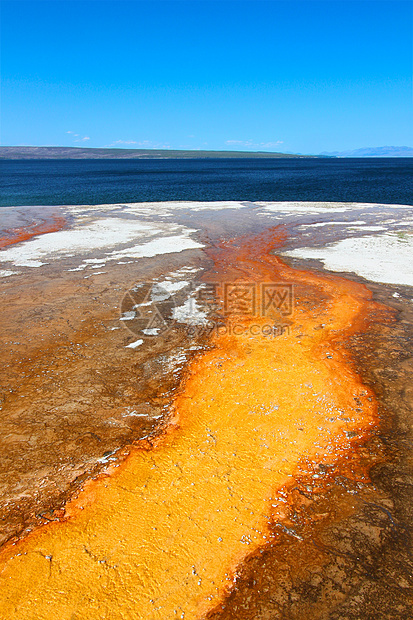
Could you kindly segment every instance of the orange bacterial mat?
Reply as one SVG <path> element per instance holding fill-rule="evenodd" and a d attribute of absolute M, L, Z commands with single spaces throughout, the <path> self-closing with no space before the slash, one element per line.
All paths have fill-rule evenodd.
<path fill-rule="evenodd" d="M 48 215 L 41 219 L 25 226 L 5 230 L 1 231 L 0 242 L 0 248 L 4 248 L 11 245 L 26 241 L 36 236 L 61 230 L 66 224 L 66 220 L 63 216 L 55 214 Z"/>
<path fill-rule="evenodd" d="M 284 232 L 277 228 L 258 236 L 228 241 L 208 250 L 215 266 L 204 277 L 205 283 L 220 282 L 221 290 L 257 286 L 261 291 L 256 300 L 255 316 L 233 311 L 228 306 L 225 326 L 212 332 L 210 349 L 203 352 L 188 366 L 186 380 L 172 405 L 174 416 L 167 433 L 155 445 L 133 450 L 124 463 L 96 481 L 90 481 L 81 495 L 67 507 L 67 520 L 46 525 L 2 552 L 0 614 L 5 619 L 102 620 L 198 618 L 215 606 L 232 584 L 236 567 L 245 557 L 269 540 L 271 519 L 277 508 L 276 491 L 288 483 L 306 459 L 331 463 L 352 447 L 349 437 L 367 432 L 376 422 L 375 399 L 351 367 L 341 345 L 352 334 L 363 327 L 368 314 L 379 310 L 366 286 L 337 276 L 291 269 L 269 251 L 282 244 Z M 294 292 L 294 305 L 284 318 L 263 301 L 262 283 L 278 285 Z M 282 329 L 268 332 L 267 325 L 282 324 Z M 229 327 L 237 323 L 237 335 Z"/>

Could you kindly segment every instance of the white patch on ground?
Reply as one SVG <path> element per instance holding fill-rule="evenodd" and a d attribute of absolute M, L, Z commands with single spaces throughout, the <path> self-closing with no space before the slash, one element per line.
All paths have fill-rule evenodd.
<path fill-rule="evenodd" d="M 118 320 L 124 321 L 133 320 L 136 316 L 136 312 L 132 311 L 128 311 L 123 314 L 123 316 Z"/>
<path fill-rule="evenodd" d="M 413 286 L 413 236 L 404 235 L 402 239 L 398 234 L 387 233 L 380 235 L 345 239 L 321 248 L 300 248 L 282 253 L 283 255 L 305 259 L 317 259 L 322 261 L 326 269 L 334 271 L 353 272 L 369 280 L 385 283 Z"/>
<path fill-rule="evenodd" d="M 20 274 L 21 273 L 20 271 L 6 270 L 0 270 L 0 277 L 8 277 L 14 275 Z"/>
<path fill-rule="evenodd" d="M 185 323 L 191 325 L 206 325 L 209 316 L 203 311 L 199 307 L 196 300 L 195 295 L 202 288 L 201 284 L 182 305 L 174 308 L 173 311 L 173 318 L 180 323 Z"/>
<path fill-rule="evenodd" d="M 201 210 L 208 210 L 233 209 L 237 209 L 244 208 L 244 204 L 241 203 L 244 201 L 178 201 L 174 202 L 161 203 L 170 208 L 174 208 L 194 211 Z M 156 205 L 159 203 L 147 203 L 151 205 Z"/>
<path fill-rule="evenodd" d="M 171 294 L 172 294 L 184 288 L 190 284 L 189 282 L 185 280 L 177 281 L 174 282 L 169 280 L 165 280 L 157 282 L 157 284 Z"/>
<path fill-rule="evenodd" d="M 159 283 L 155 282 L 152 286 L 150 293 L 150 297 L 148 301 L 137 305 L 134 307 L 146 306 L 155 304 L 166 300 L 171 298 L 171 294 L 162 287 L 161 287 Z"/>
<path fill-rule="evenodd" d="M 363 231 L 376 232 L 383 231 L 387 230 L 387 228 L 382 226 L 351 226 L 350 229 L 353 230 Z"/>
<path fill-rule="evenodd" d="M 186 210 L 193 211 L 233 209 L 241 209 L 255 207 L 261 208 L 271 212 L 283 212 L 322 213 L 336 211 L 347 211 L 353 209 L 370 208 L 380 207 L 387 210 L 394 208 L 411 208 L 411 205 L 390 205 L 377 203 L 335 202 L 286 201 L 282 202 L 270 201 L 169 201 L 163 202 L 124 203 L 97 205 L 70 206 L 66 207 L 72 214 L 79 218 L 90 219 L 103 213 L 117 217 L 121 214 L 140 216 L 171 216 L 175 212 Z"/>
<path fill-rule="evenodd" d="M 178 349 L 178 351 L 169 355 L 161 355 L 159 359 L 162 361 L 163 367 L 165 373 L 171 372 L 175 374 L 175 373 L 179 372 L 180 368 L 186 363 L 187 357 L 186 353 L 184 349 Z"/>
<path fill-rule="evenodd" d="M 166 202 L 131 203 L 123 205 L 124 209 L 126 206 L 127 211 L 141 215 L 153 214 L 162 215 L 169 215 L 176 211 L 188 210 L 193 211 L 232 209 L 238 209 L 245 208 L 246 205 L 239 201 L 170 201 Z"/>
<path fill-rule="evenodd" d="M 201 268 L 200 267 L 190 266 L 184 266 L 172 274 L 170 275 L 175 275 L 177 276 L 183 273 L 195 273 L 201 270 Z"/>
<path fill-rule="evenodd" d="M 146 335 L 149 336 L 155 336 L 159 334 L 160 328 L 148 328 L 140 330 Z"/>
<path fill-rule="evenodd" d="M 122 415 L 125 417 L 125 416 L 142 417 L 149 417 L 149 414 L 145 413 L 137 413 L 136 410 L 132 409 L 129 407 L 127 407 L 125 411 Z"/>
<path fill-rule="evenodd" d="M 87 265 L 85 264 L 83 264 L 79 266 L 78 267 L 67 270 L 68 272 L 72 272 L 81 271 L 85 269 Z"/>
<path fill-rule="evenodd" d="M 188 237 L 187 234 L 182 234 L 169 237 L 163 237 L 138 245 L 108 254 L 108 260 L 115 260 L 126 257 L 143 258 L 143 257 L 148 258 L 163 254 L 179 252 L 189 249 L 196 249 L 201 248 L 204 246 Z"/>
<path fill-rule="evenodd" d="M 363 221 L 354 221 L 350 222 L 344 221 L 329 221 L 327 222 L 323 222 L 311 224 L 305 224 L 298 227 L 301 228 L 307 228 L 322 227 L 328 225 L 340 225 L 347 226 L 352 225 L 352 226 L 365 224 L 365 222 Z"/>
<path fill-rule="evenodd" d="M 126 348 L 130 348 L 134 349 L 143 344 L 143 340 L 141 339 L 139 339 L 135 341 L 127 345 L 126 344 Z"/>
<path fill-rule="evenodd" d="M 110 451 L 107 455 L 100 458 L 95 460 L 95 462 L 102 463 L 106 463 L 116 461 L 117 459 L 116 453 L 118 452 L 119 448 L 116 449 L 111 451 Z M 110 425 L 120 425 L 117 421 L 112 418 L 109 422 Z"/>
<path fill-rule="evenodd" d="M 309 211 L 312 209 L 328 212 L 335 211 L 338 207 L 340 210 L 359 209 L 363 209 L 379 207 L 386 210 L 395 208 L 402 209 L 406 208 L 411 209 L 413 205 L 392 204 L 370 203 L 346 202 L 328 202 L 296 201 L 290 202 L 289 200 L 284 202 L 257 202 L 256 205 L 268 205 L 275 208 L 284 208 L 284 206 L 292 210 L 299 208 L 304 208 Z"/>
<path fill-rule="evenodd" d="M 189 275 L 190 274 L 194 274 L 201 270 L 199 269 L 201 268 L 188 266 L 183 266 L 183 267 L 174 272 L 170 272 L 165 278 L 167 280 L 180 279 L 181 277 L 185 277 Z"/>
<path fill-rule="evenodd" d="M 237 201 L 218 201 L 214 202 L 194 201 L 169 201 L 167 202 L 124 203 L 115 204 L 72 206 L 66 207 L 70 212 L 78 218 L 87 219 L 95 217 L 103 213 L 113 215 L 117 217 L 121 214 L 140 216 L 154 216 L 171 217 L 175 212 L 188 210 L 193 211 L 233 209 L 238 209 L 245 208 L 247 205 Z"/>
<path fill-rule="evenodd" d="M 185 266 L 175 271 L 170 273 L 165 276 L 163 280 L 157 280 L 154 286 L 159 285 L 163 289 L 169 293 L 172 294 L 188 286 L 192 283 L 185 278 L 196 273 L 201 269 L 197 267 Z"/>
<path fill-rule="evenodd" d="M 132 258 L 151 257 L 166 253 L 179 252 L 183 250 L 200 248 L 204 246 L 188 236 L 196 231 L 177 224 L 147 222 L 116 216 L 109 217 L 101 213 L 83 213 L 76 207 L 77 221 L 73 228 L 46 234 L 12 246 L 0 252 L 0 262 L 10 262 L 16 266 L 39 267 L 54 259 L 61 259 L 127 244 L 134 244 L 129 248 L 107 252 L 105 257 L 84 259 L 82 264 L 67 271 L 81 271 L 86 268 L 97 269 L 104 266 L 108 260 L 117 260 L 125 257 Z"/>
<path fill-rule="evenodd" d="M 261 206 L 264 210 L 273 213 L 290 213 L 299 215 L 338 212 L 344 212 L 356 208 L 370 207 L 372 205 L 360 203 L 342 203 L 334 202 L 330 203 L 318 202 L 306 202 L 260 202 L 254 203 L 258 206 Z"/>
<path fill-rule="evenodd" d="M 80 253 L 90 252 L 96 250 L 130 242 L 138 238 L 151 237 L 162 232 L 158 226 L 134 220 L 111 217 L 98 220 L 78 226 L 72 229 L 45 234 L 7 248 L 0 253 L 0 262 L 11 262 L 17 266 L 37 267 L 44 264 L 44 259 L 51 259 L 68 257 Z"/>

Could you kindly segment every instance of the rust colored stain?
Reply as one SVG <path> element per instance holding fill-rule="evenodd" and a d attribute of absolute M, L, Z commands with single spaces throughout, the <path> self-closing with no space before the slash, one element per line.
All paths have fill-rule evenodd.
<path fill-rule="evenodd" d="M 2 248 L 31 239 L 33 237 L 52 232 L 56 232 L 62 229 L 66 224 L 66 219 L 61 215 L 53 214 L 49 217 L 40 221 L 34 222 L 26 226 L 10 229 L 3 230 L 0 239 L 0 248 Z"/>
<path fill-rule="evenodd" d="M 365 435 L 376 422 L 376 403 L 353 369 L 343 346 L 350 335 L 364 327 L 369 314 L 383 312 L 366 287 L 340 277 L 293 270 L 269 252 L 282 244 L 286 232 L 278 228 L 255 237 L 224 241 L 208 251 L 215 265 L 204 277 L 205 282 L 236 283 L 293 283 L 295 302 L 294 314 L 286 320 L 290 329 L 275 337 L 265 336 L 264 326 L 273 321 L 280 323 L 280 315 L 251 317 L 229 313 L 224 326 L 212 332 L 211 347 L 189 365 L 186 379 L 172 405 L 175 416 L 168 432 L 154 445 L 135 450 L 122 465 L 96 481 L 90 481 L 79 497 L 66 507 L 66 520 L 42 528 L 2 552 L 0 610 L 6 618 L 79 620 L 139 618 L 143 620 L 198 619 L 219 602 L 231 586 L 237 564 L 271 538 L 273 520 L 280 511 L 279 491 L 310 461 L 330 463 L 351 449 L 351 437 Z M 237 336 L 229 326 L 238 324 Z"/>

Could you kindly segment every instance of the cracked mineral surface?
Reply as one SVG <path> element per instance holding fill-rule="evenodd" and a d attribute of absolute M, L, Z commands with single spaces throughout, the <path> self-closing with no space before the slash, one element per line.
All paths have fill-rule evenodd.
<path fill-rule="evenodd" d="M 325 203 L 162 203 L 53 209 L 42 218 L 64 228 L 36 229 L 39 209 L 10 212 L 3 238 L 28 239 L 3 249 L 2 336 L 4 367 L 2 379 L 2 492 L 1 615 L 8 618 L 153 618 L 297 618 L 408 618 L 411 604 L 411 381 L 411 287 L 403 285 L 385 286 L 321 270 L 322 247 L 377 231 L 375 276 L 389 272 L 388 238 L 384 267 L 380 272 L 380 236 L 384 231 L 409 246 L 411 207 Z M 344 267 L 362 276 L 356 257 Z M 156 324 L 152 308 L 155 299 L 162 316 Z M 26 226 L 34 234 L 12 236 Z M 161 327 L 168 311 L 168 330 Z M 276 257 L 282 251 L 292 258 Z"/>

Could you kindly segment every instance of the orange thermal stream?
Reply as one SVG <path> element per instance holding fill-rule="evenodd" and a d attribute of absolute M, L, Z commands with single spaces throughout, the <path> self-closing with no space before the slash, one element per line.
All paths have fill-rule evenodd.
<path fill-rule="evenodd" d="M 7 246 L 25 241 L 33 237 L 52 232 L 56 232 L 62 229 L 66 223 L 65 217 L 58 215 L 52 215 L 43 221 L 31 224 L 27 226 L 10 229 L 2 231 L 2 235 L 0 238 L 0 248 L 8 247 Z"/>
<path fill-rule="evenodd" d="M 2 617 L 22 619 L 94 620 L 199 618 L 219 601 L 230 586 L 237 564 L 269 539 L 269 523 L 277 508 L 277 490 L 286 485 L 306 459 L 330 462 L 350 448 L 348 433 L 362 435 L 375 421 L 375 400 L 353 371 L 337 343 L 359 328 L 372 304 L 370 292 L 364 286 L 338 277 L 293 270 L 268 252 L 283 241 L 279 229 L 254 238 L 231 241 L 209 251 L 215 262 L 214 270 L 204 276 L 206 281 L 293 283 L 296 303 L 288 332 L 273 338 L 262 335 L 262 327 L 270 322 L 268 317 L 236 318 L 241 334 L 236 336 L 222 329 L 213 335 L 213 348 L 201 354 L 189 367 L 187 379 L 173 405 L 176 421 L 154 448 L 136 449 L 120 467 L 98 481 L 91 481 L 75 502 L 68 506 L 66 522 L 49 524 L 2 553 L 0 608 Z"/>

